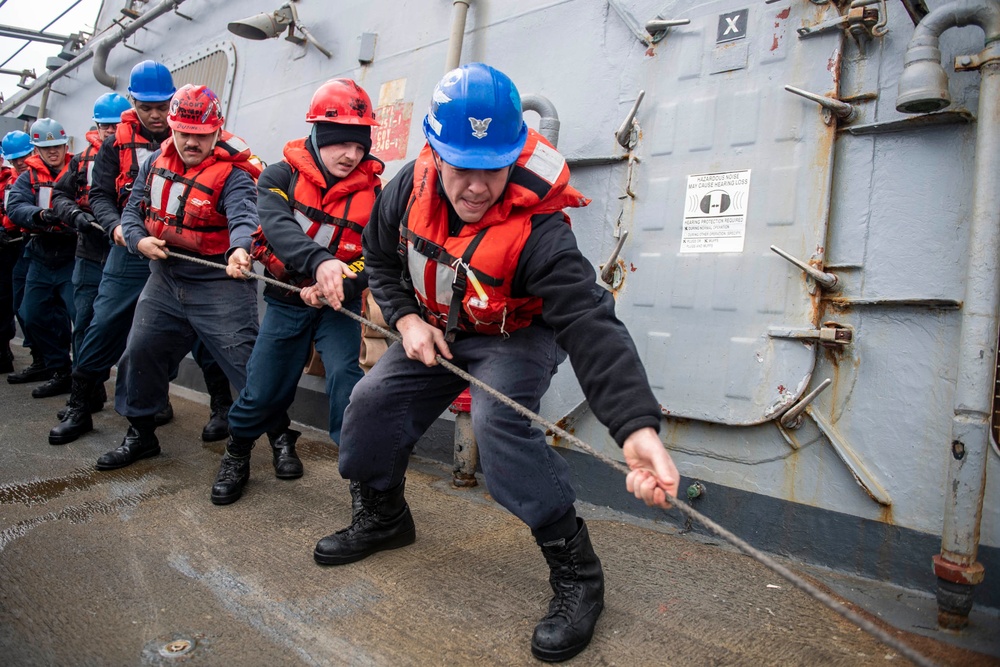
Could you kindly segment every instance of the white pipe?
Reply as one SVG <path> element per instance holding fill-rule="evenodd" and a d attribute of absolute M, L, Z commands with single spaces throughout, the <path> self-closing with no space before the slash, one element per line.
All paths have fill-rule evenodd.
<path fill-rule="evenodd" d="M 119 34 L 102 40 L 94 49 L 94 56 L 93 73 L 96 80 L 103 85 L 114 90 L 116 86 L 118 77 L 109 74 L 106 69 L 108 56 L 113 47 L 120 43 L 140 29 L 166 12 L 176 9 L 185 0 L 163 0 L 160 4 L 152 8 L 120 30 Z"/>
<path fill-rule="evenodd" d="M 448 51 L 446 62 L 445 73 L 458 67 L 460 63 L 467 14 L 471 0 L 455 0 L 453 3 L 453 11 L 451 33 L 449 39 Z"/>
<path fill-rule="evenodd" d="M 989 448 L 998 324 L 1000 317 L 1000 200 L 1000 102 L 1000 3 L 984 0 L 957 0 L 932 11 L 920 21 L 906 49 L 906 67 L 934 58 L 933 64 L 940 67 L 939 37 L 945 30 L 970 24 L 979 26 L 985 32 L 985 48 L 980 54 L 980 83 L 970 220 L 970 236 L 958 355 L 958 363 L 946 486 L 943 490 L 944 504 L 941 552 L 934 559 L 934 570 L 938 578 L 938 625 L 952 630 L 966 626 L 971 608 L 973 588 L 984 579 L 984 567 L 977 561 Z"/>

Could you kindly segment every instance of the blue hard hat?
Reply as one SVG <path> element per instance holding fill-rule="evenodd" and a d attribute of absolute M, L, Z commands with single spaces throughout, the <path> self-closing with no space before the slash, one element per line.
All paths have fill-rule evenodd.
<path fill-rule="evenodd" d="M 12 131 L 5 134 L 0 145 L 2 149 L 3 157 L 9 160 L 20 158 L 32 152 L 33 148 L 30 137 L 27 133 L 20 131 Z"/>
<path fill-rule="evenodd" d="M 68 137 L 62 125 L 58 122 L 50 118 L 39 118 L 31 126 L 29 131 L 31 142 L 35 147 L 45 147 L 61 145 L 68 143 Z"/>
<path fill-rule="evenodd" d="M 150 60 L 146 60 L 133 67 L 130 76 L 128 91 L 134 100 L 149 102 L 164 102 L 170 100 L 176 90 L 173 81 L 171 73 L 163 64 Z"/>
<path fill-rule="evenodd" d="M 106 93 L 98 98 L 95 102 L 93 110 L 93 119 L 95 123 L 106 124 L 111 124 L 120 122 L 122 113 L 131 108 L 130 102 L 124 97 L 116 93 Z"/>
<path fill-rule="evenodd" d="M 496 169 L 511 165 L 516 161 L 527 139 L 527 127 L 523 121 L 520 97 L 515 85 L 507 75 L 483 63 L 471 63 L 449 71 L 435 87 L 429 111 L 423 122 L 424 133 L 431 146 L 445 162 L 456 167 L 470 169 Z"/>

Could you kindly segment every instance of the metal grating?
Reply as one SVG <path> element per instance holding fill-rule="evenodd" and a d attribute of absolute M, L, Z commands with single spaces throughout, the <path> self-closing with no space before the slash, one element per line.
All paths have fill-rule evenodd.
<path fill-rule="evenodd" d="M 228 110 L 233 84 L 236 65 L 235 48 L 230 41 L 224 41 L 206 47 L 186 56 L 175 63 L 167 64 L 172 73 L 175 86 L 179 88 L 187 84 L 206 85 L 217 95 L 222 105 L 223 116 L 228 117 Z"/>

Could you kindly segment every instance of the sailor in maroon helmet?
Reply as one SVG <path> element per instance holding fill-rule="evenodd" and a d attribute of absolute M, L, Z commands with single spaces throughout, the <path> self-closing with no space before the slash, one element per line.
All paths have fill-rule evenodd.
<path fill-rule="evenodd" d="M 332 79 L 318 88 L 312 97 L 305 120 L 313 125 L 309 136 L 286 143 L 283 160 L 266 167 L 258 183 L 258 209 L 262 227 L 255 236 L 253 255 L 273 278 L 304 288 L 300 295 L 268 284 L 263 292 L 267 306 L 247 371 L 247 384 L 229 412 L 230 440 L 210 497 L 214 504 L 227 504 L 238 500 L 249 477 L 250 453 L 256 439 L 266 432 L 272 448 L 275 475 L 283 480 L 301 477 L 304 469 L 294 447 L 299 432 L 288 427 L 287 411 L 294 399 L 298 382 L 314 343 L 325 368 L 330 438 L 339 444 L 343 415 L 352 389 L 363 374 L 359 364 L 361 326 L 346 315 L 324 306 L 319 298 L 359 314 L 362 294 L 367 284 L 363 266 L 361 235 L 381 186 L 382 162 L 370 155 L 372 126 L 377 124 L 368 94 L 351 79 Z"/>
<path fill-rule="evenodd" d="M 93 429 L 92 413 L 102 410 L 106 399 L 105 382 L 124 351 L 139 296 L 149 276 L 149 258 L 129 252 L 125 245 L 121 224 L 121 216 L 141 164 L 171 135 L 167 119 L 170 102 L 176 90 L 169 69 L 161 63 L 147 59 L 135 65 L 130 72 L 128 92 L 132 107 L 120 112 L 120 121 L 112 134 L 105 139 L 95 157 L 87 196 L 92 213 L 112 245 L 103 270 L 94 304 L 94 314 L 82 337 L 73 360 L 72 383 L 66 409 L 59 411 L 59 422 L 49 431 L 49 443 L 56 446 L 71 443 Z M 202 432 L 202 439 L 209 442 L 224 439 L 228 433 L 227 413 L 232 401 L 229 381 L 219 365 L 199 342 L 191 353 L 201 369 L 210 395 L 211 415 Z M 169 399 L 163 410 L 155 416 L 157 426 L 168 423 L 174 415 Z M 90 219 L 77 213 L 82 225 L 90 227 Z"/>
<path fill-rule="evenodd" d="M 678 489 L 678 473 L 658 434 L 662 415 L 630 335 L 615 315 L 613 296 L 597 284 L 594 269 L 578 249 L 563 209 L 589 203 L 570 184 L 566 160 L 539 134 L 525 127 L 517 88 L 504 73 L 475 62 L 448 72 L 435 89 L 423 127 L 428 141 L 415 162 L 405 166 L 381 193 L 363 237 L 369 285 L 387 321 L 403 335 L 354 388 L 343 424 L 339 463 L 342 476 L 360 484 L 359 505 L 348 527 L 317 542 L 313 558 L 322 565 L 341 565 L 415 542 L 415 526 L 404 496 L 405 472 L 413 445 L 469 383 L 436 363 L 439 354 L 535 413 L 565 350 L 595 415 L 608 427 L 630 468 L 625 487 L 649 505 L 666 506 Z M 528 525 L 549 567 L 554 598 L 531 638 L 531 651 L 539 660 L 558 661 L 571 658 L 588 645 L 603 607 L 604 577 L 584 520 L 576 515 L 568 465 L 527 418 L 472 385 L 472 422 L 490 495 Z"/>
<path fill-rule="evenodd" d="M 139 298 L 126 348 L 118 366 L 115 407 L 131 424 L 121 445 L 97 459 L 98 470 L 119 468 L 160 453 L 154 416 L 167 405 L 171 372 L 199 338 L 236 388 L 243 389 L 245 369 L 258 329 L 256 288 L 243 279 L 242 270 L 250 270 L 250 235 L 257 229 L 256 180 L 261 170 L 251 159 L 251 149 L 223 131 L 221 104 L 215 94 L 205 86 L 186 85 L 173 94 L 167 119 L 173 133 L 141 166 L 120 220 L 127 249 L 150 259 L 150 276 Z M 188 255 L 220 265 L 216 268 L 197 264 L 171 255 Z"/>

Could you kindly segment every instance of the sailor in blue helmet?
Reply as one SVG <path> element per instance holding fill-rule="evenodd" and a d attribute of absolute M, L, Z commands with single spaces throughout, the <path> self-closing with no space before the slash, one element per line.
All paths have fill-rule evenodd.
<path fill-rule="evenodd" d="M 371 289 L 386 319 L 402 336 L 354 388 L 343 422 L 339 462 L 341 475 L 360 487 L 351 525 L 317 542 L 313 558 L 322 565 L 341 565 L 415 542 L 415 526 L 403 493 L 409 455 L 418 439 L 469 383 L 435 363 L 439 354 L 536 413 L 565 349 L 595 415 L 608 427 L 630 468 L 625 487 L 648 504 L 666 507 L 678 489 L 678 472 L 658 436 L 661 413 L 630 335 L 615 315 L 613 295 L 597 285 L 594 269 L 579 250 L 563 209 L 590 203 L 570 185 L 566 160 L 539 134 L 525 127 L 517 88 L 505 73 L 476 62 L 448 72 L 435 89 L 423 129 L 428 141 L 416 161 L 405 166 L 380 195 L 362 237 Z M 472 422 L 490 495 L 528 525 L 549 567 L 553 596 L 547 615 L 537 624 L 531 642 L 532 653 L 541 660 L 561 662 L 586 648 L 603 607 L 603 573 L 583 519 L 576 515 L 568 465 L 530 420 L 472 386 Z"/>
<path fill-rule="evenodd" d="M 122 111 L 115 131 L 103 141 L 94 161 L 88 201 L 93 216 L 113 245 L 106 260 L 94 304 L 94 314 L 82 337 L 73 366 L 70 394 L 66 409 L 59 412 L 60 422 L 50 430 L 49 443 L 55 445 L 68 444 L 93 429 L 91 414 L 103 409 L 107 396 L 104 383 L 124 351 L 139 296 L 150 274 L 148 258 L 128 252 L 121 229 L 121 215 L 140 167 L 171 134 L 167 119 L 171 99 L 176 90 L 169 69 L 161 63 L 146 59 L 134 66 L 130 74 L 128 90 L 131 106 Z M 227 413 L 232 400 L 229 382 L 221 368 L 199 341 L 191 352 L 202 370 L 212 401 L 211 416 L 202 433 L 204 440 L 218 440 L 228 437 Z M 166 408 L 155 417 L 157 426 L 169 422 L 174 412 L 168 400 Z M 73 218 L 81 226 L 89 226 L 90 216 L 83 215 Z"/>
<path fill-rule="evenodd" d="M 71 362 L 70 351 L 71 324 L 75 314 L 72 280 L 76 242 L 76 231 L 52 209 L 54 185 L 67 169 L 72 156 L 68 151 L 68 137 L 61 123 L 50 118 L 39 118 L 31 125 L 29 133 L 35 153 L 26 159 L 27 170 L 17 178 L 11 189 L 7 203 L 7 212 L 12 222 L 32 234 L 25 251 L 30 258 L 23 297 L 19 310 L 25 329 L 25 335 L 31 339 L 32 365 L 6 378 L 10 384 L 46 381 L 32 390 L 32 397 L 42 398 L 67 392 Z"/>
<path fill-rule="evenodd" d="M 0 149 L 3 159 L 10 164 L 0 167 L 0 346 L 0 375 L 14 372 L 13 357 L 9 345 L 15 334 L 15 318 L 20 322 L 23 333 L 24 325 L 17 312 L 22 298 L 29 260 L 26 255 L 20 227 L 11 222 L 5 209 L 10 189 L 20 174 L 27 169 L 26 160 L 33 151 L 29 135 L 21 131 L 10 131 L 0 140 Z M 23 346 L 30 347 L 28 340 L 24 339 Z"/>
<path fill-rule="evenodd" d="M 87 144 L 84 150 L 73 156 L 66 172 L 56 184 L 53 194 L 53 209 L 61 219 L 71 222 L 78 232 L 75 265 L 72 278 L 76 315 L 73 325 L 73 344 L 74 358 L 78 358 L 86 329 L 93 316 L 93 305 L 101 278 L 103 266 L 111 247 L 108 237 L 95 225 L 96 221 L 89 206 L 89 193 L 94 161 L 102 142 L 114 133 L 124 111 L 132 107 L 127 99 L 115 93 L 106 93 L 96 100 L 93 109 L 93 118 L 96 128 L 85 133 Z M 71 381 L 66 377 L 65 387 L 68 392 Z"/>

